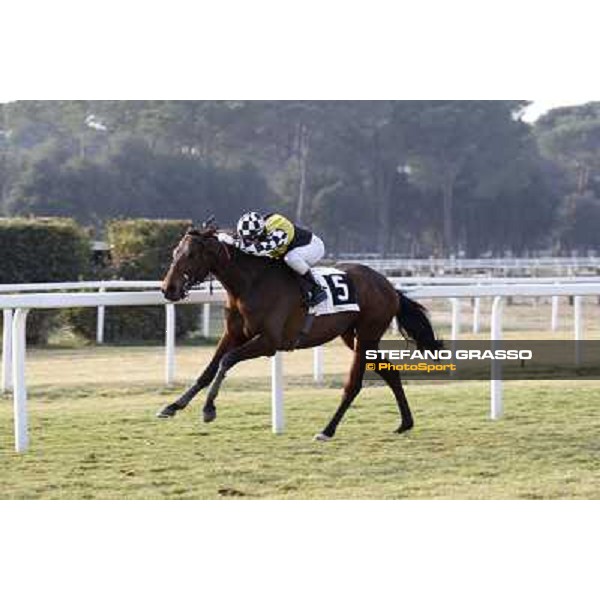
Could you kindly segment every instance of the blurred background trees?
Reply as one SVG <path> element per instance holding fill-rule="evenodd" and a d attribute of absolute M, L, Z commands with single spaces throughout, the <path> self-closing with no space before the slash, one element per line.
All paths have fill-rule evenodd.
<path fill-rule="evenodd" d="M 0 105 L 0 214 L 7 215 L 67 216 L 94 227 L 101 238 L 107 221 L 113 218 L 139 217 L 201 220 L 210 213 L 216 214 L 221 226 L 233 226 L 240 213 L 247 209 L 280 210 L 323 235 L 330 253 L 394 253 L 412 256 L 463 254 L 468 256 L 545 251 L 564 252 L 598 250 L 600 215 L 600 103 L 552 110 L 531 126 L 520 118 L 527 101 L 21 101 Z"/>

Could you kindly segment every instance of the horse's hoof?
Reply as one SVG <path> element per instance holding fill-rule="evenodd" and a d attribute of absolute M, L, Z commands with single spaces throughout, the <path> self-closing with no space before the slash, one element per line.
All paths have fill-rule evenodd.
<path fill-rule="evenodd" d="M 157 413 L 156 412 L 156 417 L 164 419 L 170 418 L 174 417 L 178 409 L 176 406 L 172 405 L 168 405 L 165 407 Z"/>
<path fill-rule="evenodd" d="M 203 412 L 203 420 L 205 423 L 209 423 L 215 420 L 217 415 L 216 410 L 217 409 L 204 409 Z"/>
<path fill-rule="evenodd" d="M 331 441 L 333 438 L 321 432 L 321 433 L 316 434 L 313 439 L 316 441 L 324 442 Z"/>
<path fill-rule="evenodd" d="M 411 425 L 409 426 L 402 426 L 398 427 L 395 431 L 396 434 L 401 434 L 405 432 L 409 431 L 414 427 Z"/>

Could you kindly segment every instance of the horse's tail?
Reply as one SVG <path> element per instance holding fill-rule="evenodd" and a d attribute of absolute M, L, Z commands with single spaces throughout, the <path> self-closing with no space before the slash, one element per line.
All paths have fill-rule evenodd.
<path fill-rule="evenodd" d="M 398 311 L 396 315 L 396 320 L 399 330 L 405 338 L 409 338 L 415 341 L 419 350 L 429 350 L 434 351 L 443 348 L 443 342 L 437 339 L 430 321 L 427 315 L 427 311 L 425 307 L 419 303 L 409 298 L 401 292 L 397 291 L 400 303 Z"/>

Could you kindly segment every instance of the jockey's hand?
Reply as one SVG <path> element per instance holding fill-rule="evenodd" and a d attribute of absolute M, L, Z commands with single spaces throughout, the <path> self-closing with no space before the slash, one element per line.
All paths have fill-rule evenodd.
<path fill-rule="evenodd" d="M 236 241 L 237 241 L 234 237 L 229 234 L 225 232 L 219 232 L 217 235 L 217 239 L 219 239 L 219 241 L 223 242 L 229 245 L 236 245 Z"/>

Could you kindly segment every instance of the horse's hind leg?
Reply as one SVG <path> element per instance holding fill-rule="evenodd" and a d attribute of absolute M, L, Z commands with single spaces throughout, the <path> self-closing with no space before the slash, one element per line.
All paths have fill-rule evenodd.
<path fill-rule="evenodd" d="M 414 426 L 414 422 L 402 384 L 399 373 L 395 371 L 378 371 L 378 373 L 391 389 L 395 396 L 401 417 L 401 421 L 400 425 L 396 431 L 396 433 L 401 433 L 410 429 Z"/>
<path fill-rule="evenodd" d="M 353 360 L 350 372 L 347 380 L 345 384 L 341 402 L 337 410 L 328 424 L 323 431 L 315 436 L 315 439 L 319 441 L 327 441 L 334 437 L 337 427 L 351 404 L 362 388 L 362 383 L 365 367 L 365 362 L 362 358 L 362 350 L 359 342 L 355 347 Z M 350 337 L 343 339 L 349 345 Z"/>
<path fill-rule="evenodd" d="M 350 350 L 354 351 L 355 347 L 355 334 L 354 329 L 351 329 L 340 335 L 343 341 Z"/>

